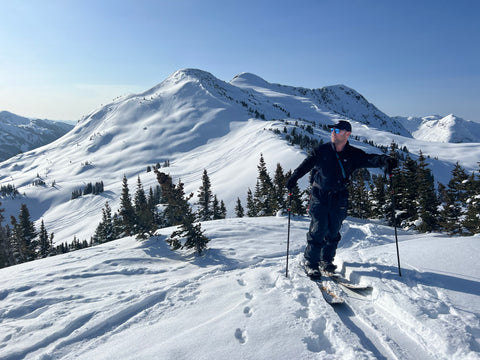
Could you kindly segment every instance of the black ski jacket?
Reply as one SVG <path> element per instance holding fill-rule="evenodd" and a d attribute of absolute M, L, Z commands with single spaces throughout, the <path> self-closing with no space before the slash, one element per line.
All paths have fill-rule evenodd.
<path fill-rule="evenodd" d="M 346 192 L 350 177 L 354 171 L 359 168 L 376 167 L 382 167 L 386 165 L 388 155 L 367 154 L 362 150 L 347 143 L 342 152 L 336 152 L 334 144 L 330 142 L 317 146 L 311 153 L 297 168 L 293 173 L 291 177 L 295 182 L 306 174 L 311 170 L 311 176 L 310 180 L 312 187 L 312 194 L 318 193 Z"/>

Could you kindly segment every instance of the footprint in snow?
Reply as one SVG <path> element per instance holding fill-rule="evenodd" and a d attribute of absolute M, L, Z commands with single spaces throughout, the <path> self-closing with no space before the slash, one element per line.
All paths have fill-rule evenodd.
<path fill-rule="evenodd" d="M 246 343 L 246 332 L 244 331 L 239 328 L 237 328 L 235 332 L 235 338 L 242 344 Z"/>

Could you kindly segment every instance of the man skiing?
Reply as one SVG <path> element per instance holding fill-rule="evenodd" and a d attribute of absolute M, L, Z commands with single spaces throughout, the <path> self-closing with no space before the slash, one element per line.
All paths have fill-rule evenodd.
<path fill-rule="evenodd" d="M 350 177 L 357 168 L 378 167 L 386 167 L 389 174 L 397 165 L 397 159 L 385 155 L 367 154 L 361 149 L 351 146 L 348 141 L 352 128 L 348 121 L 341 120 L 336 125 L 328 125 L 331 129 L 331 142 L 319 145 L 312 152 L 295 170 L 287 182 L 287 188 L 291 191 L 299 179 L 310 171 L 311 193 L 309 208 L 309 214 L 311 218 L 310 228 L 307 234 L 307 244 L 304 254 L 303 265 L 308 276 L 321 278 L 321 271 L 332 274 L 336 268 L 333 262 L 338 244 L 341 238 L 340 231 L 342 223 L 347 216 L 348 198 L 348 185 Z"/>

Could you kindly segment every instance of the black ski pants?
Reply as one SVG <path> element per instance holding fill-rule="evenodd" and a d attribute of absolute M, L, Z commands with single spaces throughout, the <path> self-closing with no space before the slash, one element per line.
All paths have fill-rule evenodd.
<path fill-rule="evenodd" d="M 313 188 L 309 206 L 309 214 L 311 218 L 310 228 L 307 234 L 307 243 L 304 255 L 305 259 L 313 266 L 318 266 L 322 262 L 331 263 L 335 256 L 338 243 L 341 239 L 340 230 L 343 222 L 347 215 L 348 199 L 348 191 L 346 190 L 331 192 L 320 192 L 317 188 Z"/>

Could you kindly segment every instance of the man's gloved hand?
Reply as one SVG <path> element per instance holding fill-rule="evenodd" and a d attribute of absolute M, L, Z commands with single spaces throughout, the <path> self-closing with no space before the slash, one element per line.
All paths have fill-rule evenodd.
<path fill-rule="evenodd" d="M 286 185 L 287 189 L 291 192 L 294 188 L 296 186 L 297 180 L 295 178 L 291 177 L 287 180 Z"/>
<path fill-rule="evenodd" d="M 398 160 L 392 157 L 388 157 L 385 162 L 385 164 L 386 170 L 388 174 L 392 174 L 393 169 L 395 169 L 398 165 Z"/>

